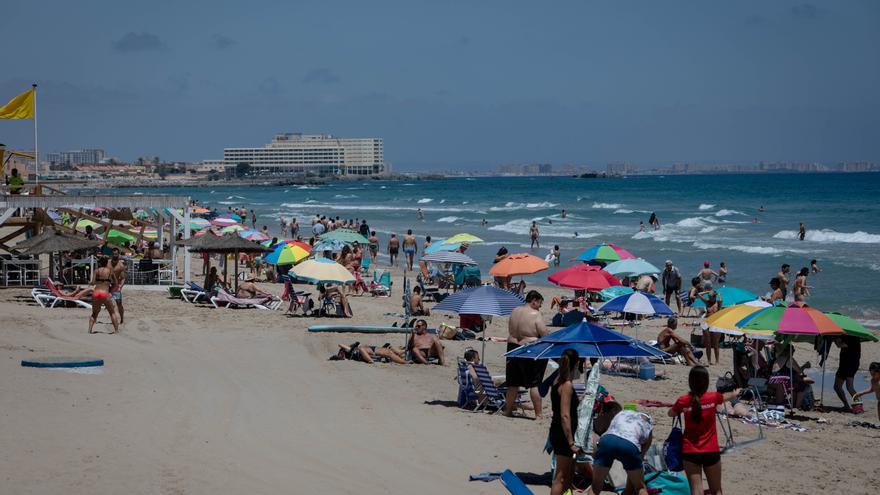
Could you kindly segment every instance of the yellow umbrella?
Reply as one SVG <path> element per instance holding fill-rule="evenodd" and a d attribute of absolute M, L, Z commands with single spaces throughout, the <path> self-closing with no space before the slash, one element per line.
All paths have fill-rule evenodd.
<path fill-rule="evenodd" d="M 443 244 L 453 244 L 472 243 L 476 243 L 483 242 L 483 240 L 471 234 L 465 233 L 461 233 L 453 236 L 442 241 Z"/>
<path fill-rule="evenodd" d="M 314 258 L 302 262 L 295 266 L 290 270 L 290 274 L 297 279 L 312 283 L 340 283 L 342 284 L 355 282 L 355 277 L 343 266 L 335 261 L 325 258 Z"/>
<path fill-rule="evenodd" d="M 755 300 L 725 308 L 703 319 L 701 323 L 701 328 L 716 333 L 720 333 L 737 336 L 741 336 L 745 335 L 754 338 L 764 340 L 771 340 L 775 337 L 773 331 L 755 330 L 744 330 L 736 326 L 736 323 L 751 314 L 770 306 L 770 304 L 760 300 Z"/>

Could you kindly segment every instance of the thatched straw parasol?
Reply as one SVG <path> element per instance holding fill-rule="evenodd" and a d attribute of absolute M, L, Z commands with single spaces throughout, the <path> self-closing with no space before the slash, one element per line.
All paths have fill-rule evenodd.
<path fill-rule="evenodd" d="M 196 237 L 181 242 L 178 244 L 185 246 L 192 252 L 202 252 L 227 254 L 234 253 L 234 264 L 235 290 L 237 293 L 238 285 L 238 259 L 239 253 L 261 253 L 271 251 L 271 250 L 255 242 L 247 240 L 234 233 L 221 236 L 217 236 L 212 234 L 208 234 Z M 226 266 L 224 263 L 224 280 L 226 277 Z"/>
<path fill-rule="evenodd" d="M 31 255 L 50 253 L 77 251 L 95 248 L 102 243 L 97 240 L 90 240 L 83 237 L 65 233 L 55 229 L 49 228 L 39 235 L 26 240 L 16 245 L 16 248 L 22 249 L 24 254 Z"/>

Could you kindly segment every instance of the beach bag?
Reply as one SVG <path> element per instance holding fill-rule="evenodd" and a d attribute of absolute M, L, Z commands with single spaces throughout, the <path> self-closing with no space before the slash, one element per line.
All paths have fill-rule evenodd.
<path fill-rule="evenodd" d="M 458 330 L 454 327 L 445 323 L 440 323 L 439 328 L 439 338 L 444 339 L 450 340 L 455 339 Z"/>
<path fill-rule="evenodd" d="M 682 458 L 683 438 L 683 432 L 681 428 L 681 419 L 680 415 L 673 419 L 673 426 L 669 435 L 663 444 L 663 457 L 668 471 L 679 472 L 684 470 Z"/>
<path fill-rule="evenodd" d="M 732 372 L 727 372 L 726 374 L 718 378 L 716 382 L 716 391 L 720 393 L 725 393 L 730 392 L 736 389 L 736 384 L 734 380 Z"/>
<path fill-rule="evenodd" d="M 645 483 L 650 493 L 660 493 L 663 495 L 690 495 L 690 487 L 686 477 L 679 474 L 663 471 L 660 471 L 645 475 Z"/>

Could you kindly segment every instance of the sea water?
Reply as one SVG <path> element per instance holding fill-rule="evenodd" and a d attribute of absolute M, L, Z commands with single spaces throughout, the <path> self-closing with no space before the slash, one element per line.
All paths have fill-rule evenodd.
<path fill-rule="evenodd" d="M 807 277 L 813 293 L 808 301 L 817 308 L 851 315 L 874 327 L 880 325 L 880 301 L 874 281 L 880 274 L 880 174 L 753 174 L 706 176 L 641 176 L 616 179 L 584 179 L 569 177 L 454 178 L 441 180 L 382 180 L 340 181 L 318 186 L 161 188 L 157 190 L 116 190 L 112 193 L 186 194 L 221 212 L 232 206 L 256 210 L 259 228 L 264 225 L 277 234 L 280 219 L 298 218 L 302 232 L 309 232 L 310 220 L 315 214 L 363 219 L 379 234 L 383 252 L 390 232 L 402 236 L 410 227 L 421 243 L 427 234 L 437 239 L 467 231 L 485 240 L 468 251 L 487 277 L 495 252 L 504 245 L 510 252 L 530 252 L 543 258 L 555 244 L 562 248 L 562 268 L 572 265 L 567 260 L 598 242 L 616 243 L 661 268 L 665 259 L 674 260 L 687 282 L 708 260 L 717 272 L 719 262 L 725 261 L 730 272 L 726 283 L 764 295 L 782 263 L 791 264 L 793 274 L 816 258 L 823 272 Z M 530 249 L 529 226 L 535 220 L 540 230 L 540 248 Z M 527 278 L 527 282 L 549 284 L 546 279 L 552 269 Z M 651 212 L 656 212 L 662 226 L 657 231 L 647 225 Z M 807 231 L 805 241 L 797 238 L 799 223 L 804 221 Z M 417 219 L 417 209 L 424 211 L 424 222 Z M 644 232 L 639 231 L 640 220 L 647 226 Z"/>

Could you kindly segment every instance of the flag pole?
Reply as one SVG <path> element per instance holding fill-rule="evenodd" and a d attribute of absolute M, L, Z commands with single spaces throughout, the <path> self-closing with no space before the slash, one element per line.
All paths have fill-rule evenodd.
<path fill-rule="evenodd" d="M 34 146 L 35 168 L 35 181 L 36 185 L 39 185 L 39 154 L 38 149 L 37 116 L 37 91 L 36 93 L 37 84 L 31 84 L 34 92 L 34 114 L 33 118 L 34 126 Z"/>

